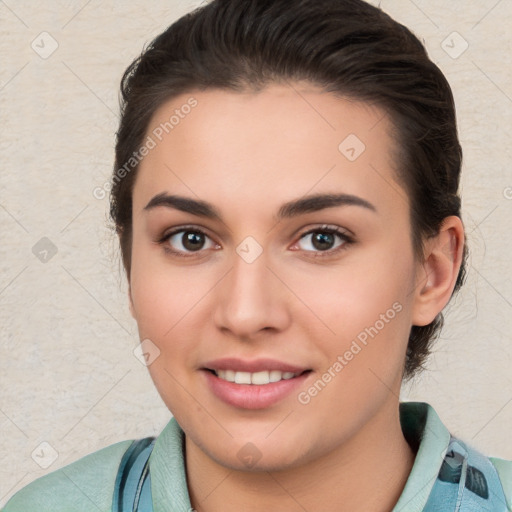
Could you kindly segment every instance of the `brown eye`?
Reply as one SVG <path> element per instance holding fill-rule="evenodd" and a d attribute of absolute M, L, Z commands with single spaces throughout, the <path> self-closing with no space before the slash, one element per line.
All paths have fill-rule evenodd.
<path fill-rule="evenodd" d="M 181 237 L 181 242 L 183 247 L 187 250 L 194 251 L 198 250 L 202 248 L 204 244 L 204 234 L 190 231 L 185 231 Z"/>
<path fill-rule="evenodd" d="M 314 233 L 312 239 L 312 245 L 319 250 L 326 250 L 330 249 L 333 243 L 335 243 L 335 236 L 331 233 L 325 233 L 319 232 L 321 233 Z"/>
<path fill-rule="evenodd" d="M 158 242 L 163 245 L 165 251 L 178 256 L 190 256 L 194 253 L 199 253 L 204 249 L 213 248 L 217 246 L 204 232 L 196 228 L 180 228 L 166 235 Z"/>
<path fill-rule="evenodd" d="M 320 253 L 324 252 L 330 254 L 334 253 L 344 248 L 349 244 L 352 243 L 352 238 L 338 228 L 334 227 L 332 228 L 316 228 L 309 231 L 301 236 L 300 241 L 305 240 L 308 242 L 304 244 L 303 249 L 307 252 Z"/>

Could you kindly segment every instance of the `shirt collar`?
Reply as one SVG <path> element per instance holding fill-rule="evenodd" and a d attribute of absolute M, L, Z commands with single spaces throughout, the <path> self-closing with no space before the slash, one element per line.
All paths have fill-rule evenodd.
<path fill-rule="evenodd" d="M 450 441 L 450 434 L 433 408 L 429 404 L 421 402 L 401 402 L 400 407 L 400 420 L 403 433 L 409 443 L 417 452 L 412 469 L 402 493 L 392 512 L 419 512 L 423 511 L 436 480 Z"/>
<path fill-rule="evenodd" d="M 412 469 L 402 493 L 392 512 L 422 512 L 436 479 L 450 440 L 450 434 L 435 411 L 429 404 L 421 402 L 401 402 L 400 407 L 400 421 L 405 438 L 417 453 Z M 151 488 L 155 512 L 175 512 L 192 509 L 186 480 L 185 461 L 185 434 L 173 416 L 157 439 L 150 460 Z"/>
<path fill-rule="evenodd" d="M 149 460 L 151 480 L 151 488 L 154 512 L 176 512 L 188 511 L 192 509 L 187 485 L 185 467 L 185 434 L 173 416 L 157 439 Z"/>

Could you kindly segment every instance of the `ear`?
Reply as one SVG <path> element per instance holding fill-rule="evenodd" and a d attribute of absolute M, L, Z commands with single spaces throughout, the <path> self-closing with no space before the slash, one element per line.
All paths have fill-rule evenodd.
<path fill-rule="evenodd" d="M 413 325 L 422 326 L 430 324 L 447 304 L 451 297 L 462 261 L 464 245 L 464 229 L 461 219 L 456 216 L 450 216 L 445 218 L 437 235 L 427 240 L 425 244 L 424 261 L 418 265 L 412 321 Z"/>

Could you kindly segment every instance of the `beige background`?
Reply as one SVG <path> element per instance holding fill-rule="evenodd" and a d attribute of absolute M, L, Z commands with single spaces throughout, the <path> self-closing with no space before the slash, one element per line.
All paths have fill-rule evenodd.
<path fill-rule="evenodd" d="M 38 477 L 119 440 L 158 434 L 170 417 L 144 367 L 132 353 L 138 342 L 136 327 L 128 312 L 125 285 L 115 240 L 107 224 L 107 199 L 95 199 L 92 191 L 109 181 L 118 111 L 117 90 L 122 71 L 150 39 L 201 1 L 174 1 L 66 0 L 47 2 L 0 0 L 1 187 L 0 204 L 1 244 L 0 309 L 0 507 L 17 490 Z M 451 431 L 487 453 L 512 459 L 512 447 L 508 438 L 512 416 L 511 332 L 512 324 L 512 239 L 509 229 L 512 210 L 512 137 L 511 1 L 382 0 L 381 7 L 417 33 L 452 84 L 457 103 L 461 140 L 464 148 L 463 211 L 472 253 L 467 284 L 447 315 L 447 325 L 426 373 L 404 389 L 402 399 L 429 401 Z M 34 255 L 42 250 L 48 250 L 46 263 Z M 43 470 L 35 461 L 39 460 L 53 463 Z M 59 46 L 51 55 L 52 43 Z"/>

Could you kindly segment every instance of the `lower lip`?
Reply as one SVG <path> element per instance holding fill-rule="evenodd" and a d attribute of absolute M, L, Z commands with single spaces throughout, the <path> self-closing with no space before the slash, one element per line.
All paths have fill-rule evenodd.
<path fill-rule="evenodd" d="M 211 372 L 207 370 L 201 370 L 205 375 L 210 390 L 220 399 L 230 405 L 245 409 L 263 409 L 272 406 L 290 394 L 304 383 L 305 379 L 309 376 L 311 372 L 307 372 L 290 379 L 284 379 L 277 382 L 262 385 L 242 384 L 238 384 L 221 379 Z"/>

